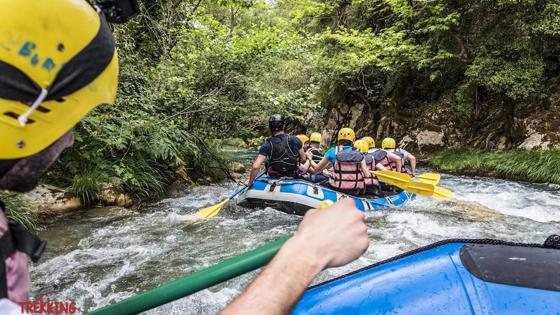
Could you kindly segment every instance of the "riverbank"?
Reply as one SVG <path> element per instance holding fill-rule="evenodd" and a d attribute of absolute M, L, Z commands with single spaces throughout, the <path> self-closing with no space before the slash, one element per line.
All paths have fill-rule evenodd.
<path fill-rule="evenodd" d="M 447 149 L 436 153 L 431 156 L 428 162 L 430 166 L 440 171 L 454 174 L 486 176 L 507 179 L 540 183 L 549 183 L 560 184 L 560 149 L 548 150 L 523 150 L 501 151 L 484 151 L 472 149 Z"/>

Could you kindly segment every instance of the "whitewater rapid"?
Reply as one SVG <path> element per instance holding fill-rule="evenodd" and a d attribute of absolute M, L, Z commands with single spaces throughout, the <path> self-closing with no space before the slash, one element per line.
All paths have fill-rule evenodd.
<path fill-rule="evenodd" d="M 39 235 L 49 241 L 49 248 L 39 263 L 33 266 L 31 274 L 34 295 L 44 294 L 63 300 L 74 300 L 83 311 L 91 310 L 125 298 L 249 250 L 295 231 L 301 218 L 283 213 L 270 208 L 254 210 L 228 206 L 215 218 L 204 221 L 194 221 L 196 209 L 221 201 L 238 188 L 230 182 L 217 185 L 197 187 L 180 198 L 166 199 L 137 211 L 120 208 L 100 208 L 81 211 L 63 216 L 49 218 Z M 560 187 L 556 185 L 522 183 L 503 180 L 444 175 L 440 184 L 454 191 L 454 200 L 440 201 L 420 197 L 408 206 L 367 213 L 366 218 L 371 243 L 367 252 L 356 261 L 343 267 L 324 271 L 314 282 L 320 282 L 368 265 L 372 263 L 430 243 L 449 238 L 493 238 L 510 241 L 542 243 L 547 236 L 560 232 Z M 243 290 L 258 272 L 254 272 L 153 310 L 148 314 L 215 314 Z"/>

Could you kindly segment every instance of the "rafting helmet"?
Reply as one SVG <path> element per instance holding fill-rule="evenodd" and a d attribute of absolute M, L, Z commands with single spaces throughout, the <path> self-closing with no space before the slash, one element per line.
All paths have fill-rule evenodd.
<path fill-rule="evenodd" d="M 354 142 L 354 147 L 362 153 L 367 153 L 369 148 L 368 149 L 368 144 L 365 140 L 361 139 Z"/>
<path fill-rule="evenodd" d="M 349 128 L 343 128 L 339 130 L 337 140 L 339 141 L 343 140 L 347 140 L 353 142 L 355 141 L 355 133 L 353 129 Z"/>
<path fill-rule="evenodd" d="M 313 142 L 321 143 L 322 141 L 322 135 L 319 133 L 317 132 L 315 132 L 310 135 L 310 141 Z"/>
<path fill-rule="evenodd" d="M 305 135 L 301 134 L 296 136 L 302 143 L 303 144 L 307 143 L 308 141 L 309 143 L 309 138 Z"/>
<path fill-rule="evenodd" d="M 391 138 L 384 138 L 382 142 L 382 149 L 395 149 L 396 147 L 396 143 L 395 139 Z"/>
<path fill-rule="evenodd" d="M 274 114 L 270 116 L 269 121 L 269 127 L 271 132 L 280 131 L 282 131 L 284 128 L 285 123 L 284 118 L 282 115 L 278 114 Z"/>
<path fill-rule="evenodd" d="M 360 140 L 363 140 L 367 142 L 369 148 L 375 148 L 375 141 L 372 137 L 368 136 L 364 137 Z"/>
<path fill-rule="evenodd" d="M 79 120 L 99 104 L 115 102 L 118 78 L 118 59 L 111 31 L 105 19 L 85 1 L 65 0 L 35 1 L 0 0 L 0 66 L 0 159 L 15 159 L 27 157 L 43 150 L 69 131 Z"/>

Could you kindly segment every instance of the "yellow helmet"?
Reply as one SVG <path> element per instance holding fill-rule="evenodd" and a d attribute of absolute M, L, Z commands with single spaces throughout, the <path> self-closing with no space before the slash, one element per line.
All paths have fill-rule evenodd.
<path fill-rule="evenodd" d="M 353 129 L 349 128 L 343 128 L 339 130 L 337 140 L 339 141 L 344 140 L 348 140 L 354 142 L 355 140 L 355 133 Z"/>
<path fill-rule="evenodd" d="M 369 148 L 375 148 L 375 141 L 372 137 L 368 136 L 364 137 L 360 140 L 363 140 L 367 142 Z"/>
<path fill-rule="evenodd" d="M 382 149 L 395 149 L 396 147 L 396 143 L 395 139 L 391 138 L 384 138 L 382 142 Z"/>
<path fill-rule="evenodd" d="M 29 156 L 41 151 L 58 139 L 75 125 L 81 118 L 98 105 L 105 103 L 113 103 L 116 96 L 118 77 L 118 59 L 111 31 L 105 20 L 85 1 L 67 0 L 32 1 L 10 0 L 0 0 L 0 80 L 0 159 L 15 159 Z"/>
<path fill-rule="evenodd" d="M 310 135 L 310 141 L 312 142 L 316 142 L 321 143 L 322 141 L 322 135 L 320 133 L 316 132 L 315 132 Z"/>
<path fill-rule="evenodd" d="M 307 143 L 308 141 L 309 143 L 309 138 L 305 135 L 302 134 L 295 136 L 300 139 L 303 144 Z"/>
<path fill-rule="evenodd" d="M 369 148 L 368 149 L 368 144 L 365 140 L 361 139 L 354 142 L 354 148 L 358 149 L 361 153 L 367 153 Z"/>

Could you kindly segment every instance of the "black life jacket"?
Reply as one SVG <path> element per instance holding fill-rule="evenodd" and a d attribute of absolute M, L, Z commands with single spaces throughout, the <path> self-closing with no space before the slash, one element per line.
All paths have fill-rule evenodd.
<path fill-rule="evenodd" d="M 34 262 L 37 262 L 40 258 L 46 246 L 47 242 L 40 239 L 26 229 L 21 224 L 8 221 L 8 229 L 0 238 L 0 298 L 8 298 L 8 275 L 6 269 L 6 260 L 10 257 L 17 251 L 24 253 Z M 0 200 L 0 211 L 4 211 L 5 206 Z"/>
<path fill-rule="evenodd" d="M 268 175 L 273 176 L 286 176 L 291 177 L 296 176 L 298 170 L 299 160 L 299 152 L 293 152 L 289 144 L 289 141 L 291 137 L 290 135 L 285 135 L 280 143 L 275 144 L 271 137 L 265 140 L 270 144 L 271 148 L 270 155 L 266 158 L 268 158 L 267 167 L 267 171 Z"/>

